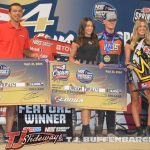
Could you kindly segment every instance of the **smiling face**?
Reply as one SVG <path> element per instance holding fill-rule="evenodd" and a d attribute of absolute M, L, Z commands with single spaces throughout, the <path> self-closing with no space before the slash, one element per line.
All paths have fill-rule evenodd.
<path fill-rule="evenodd" d="M 137 33 L 138 33 L 140 37 L 144 37 L 147 31 L 147 27 L 145 23 L 146 22 L 140 22 L 138 27 L 137 28 Z"/>
<path fill-rule="evenodd" d="M 21 18 L 22 18 L 23 12 L 22 8 L 19 6 L 12 6 L 10 12 L 9 11 L 10 20 L 14 22 L 18 22 L 16 23 L 20 22 Z"/>
<path fill-rule="evenodd" d="M 84 31 L 85 32 L 85 36 L 90 37 L 91 37 L 91 36 L 93 32 L 94 26 L 93 28 L 93 23 L 91 21 L 87 21 Z"/>

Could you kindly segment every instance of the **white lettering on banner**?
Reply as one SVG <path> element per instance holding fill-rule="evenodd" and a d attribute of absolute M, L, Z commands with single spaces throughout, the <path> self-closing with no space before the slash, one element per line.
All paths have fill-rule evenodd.
<path fill-rule="evenodd" d="M 25 114 L 25 120 L 26 124 L 66 124 L 66 118 L 65 114 Z"/>
<path fill-rule="evenodd" d="M 56 127 L 45 127 L 45 132 L 55 132 L 56 131 Z"/>
<path fill-rule="evenodd" d="M 71 129 L 69 128 L 71 127 L 45 127 L 45 132 L 67 132 L 67 130 Z"/>
<path fill-rule="evenodd" d="M 60 41 L 61 42 L 71 43 L 71 41 L 73 41 L 75 37 L 74 36 L 73 34 L 69 34 L 66 38 L 64 36 L 60 35 L 61 36 L 54 35 L 53 39 L 56 40 Z"/>
<path fill-rule="evenodd" d="M 54 25 L 54 20 L 49 20 L 49 18 L 52 8 L 52 3 L 47 3 L 45 4 L 40 4 L 36 7 L 33 9 L 22 18 L 23 20 L 22 25 L 25 26 L 35 26 L 35 28 L 34 32 L 38 32 L 45 31 L 47 26 L 50 25 Z M 36 14 L 38 13 L 38 17 L 37 21 L 29 21 L 27 20 Z"/>
<path fill-rule="evenodd" d="M 40 45 L 49 47 L 53 44 L 52 43 L 48 42 L 46 42 L 38 40 L 33 40 L 33 44 L 38 45 Z"/>
<path fill-rule="evenodd" d="M 60 51 L 71 52 L 71 47 L 60 45 L 58 45 L 60 44 L 56 45 L 56 50 Z"/>
<path fill-rule="evenodd" d="M 124 46 L 129 39 L 130 39 L 132 34 L 129 32 L 122 32 L 120 31 L 116 33 L 121 34 L 119 35 L 123 36 L 124 42 Z"/>
<path fill-rule="evenodd" d="M 150 21 L 150 13 L 136 12 L 135 11 L 135 15 L 134 19 L 136 20 L 140 19 L 144 19 L 148 21 L 149 23 Z"/>
<path fill-rule="evenodd" d="M 87 142 L 85 143 L 91 142 L 91 143 L 106 142 L 112 142 L 110 143 L 114 142 L 112 143 L 117 142 L 134 142 L 138 143 L 145 142 L 150 142 L 150 137 L 83 137 L 82 143 L 83 142 Z M 66 137 L 67 141 L 69 142 L 81 142 L 79 137 L 75 137 L 74 136 L 73 141 L 72 141 L 72 137 Z"/>
<path fill-rule="evenodd" d="M 61 114 L 66 113 L 64 114 L 69 113 L 71 113 L 71 109 L 67 108 L 59 107 L 53 107 L 45 105 L 36 105 L 30 106 L 32 105 L 28 105 L 26 106 L 19 106 L 19 113 L 24 113 L 31 114 L 38 113 L 38 114 L 42 113 L 40 114 L 45 113 L 43 114 L 47 113 L 54 114 L 56 113 Z"/>

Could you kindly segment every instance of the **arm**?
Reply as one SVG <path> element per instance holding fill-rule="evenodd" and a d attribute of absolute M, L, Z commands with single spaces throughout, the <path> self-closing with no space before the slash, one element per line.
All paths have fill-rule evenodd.
<path fill-rule="evenodd" d="M 71 52 L 69 56 L 69 62 L 74 62 L 72 63 L 80 64 L 80 62 L 76 60 L 75 59 L 75 55 L 76 57 L 77 50 L 79 46 L 77 43 L 73 42 L 71 48 Z"/>
<path fill-rule="evenodd" d="M 103 62 L 103 56 L 101 52 L 101 47 L 100 40 L 103 39 L 103 35 L 104 34 L 100 33 L 96 36 L 98 36 L 99 45 L 99 49 L 97 55 L 97 62 L 98 64 L 100 69 L 102 69 L 105 65 Z"/>
<path fill-rule="evenodd" d="M 127 43 L 126 42 L 125 49 L 125 65 L 127 65 L 127 68 L 130 68 L 128 69 L 133 70 L 134 67 L 131 65 L 130 58 L 131 52 L 130 45 Z"/>
<path fill-rule="evenodd" d="M 104 64 L 102 60 L 102 55 L 100 50 L 98 50 L 97 57 L 97 62 L 99 66 L 100 69 L 104 67 Z"/>
<path fill-rule="evenodd" d="M 24 50 L 24 52 L 23 52 L 25 56 L 32 58 L 38 58 L 39 60 L 39 54 L 35 52 L 33 52 L 30 50 Z"/>
<path fill-rule="evenodd" d="M 130 63 L 130 57 L 131 53 L 130 46 L 128 43 L 126 43 L 125 48 L 125 65 L 131 64 Z"/>

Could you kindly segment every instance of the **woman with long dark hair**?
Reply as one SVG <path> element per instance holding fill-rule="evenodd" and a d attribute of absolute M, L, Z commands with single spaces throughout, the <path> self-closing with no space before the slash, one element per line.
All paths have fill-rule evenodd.
<path fill-rule="evenodd" d="M 96 65 L 96 58 L 99 47 L 99 45 L 96 33 L 95 32 L 95 27 L 93 22 L 91 18 L 86 17 L 81 20 L 78 33 L 77 38 L 72 44 L 72 48 L 71 53 L 69 59 L 69 61 L 77 64 L 81 64 L 80 63 Z M 81 137 L 87 136 L 87 137 L 91 136 L 90 128 L 89 124 L 90 122 L 91 110 L 87 109 L 82 109 L 81 112 L 82 126 L 82 130 Z"/>

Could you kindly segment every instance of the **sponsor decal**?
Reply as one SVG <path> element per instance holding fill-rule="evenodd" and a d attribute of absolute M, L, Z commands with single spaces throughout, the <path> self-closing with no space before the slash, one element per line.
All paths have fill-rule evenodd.
<path fill-rule="evenodd" d="M 0 79 L 5 79 L 9 77 L 11 70 L 10 72 L 10 68 L 4 65 L 0 65 Z"/>
<path fill-rule="evenodd" d="M 140 41 L 135 50 L 135 51 L 132 63 L 133 63 L 133 70 L 136 74 L 138 78 L 141 83 L 149 82 L 150 80 L 150 71 L 149 73 L 150 67 L 148 63 L 147 59 L 150 58 L 150 54 L 144 52 L 143 49 L 146 45 L 144 41 L 144 39 Z"/>
<path fill-rule="evenodd" d="M 104 2 L 99 2 L 95 4 L 94 7 L 93 12 L 93 16 L 94 20 L 98 21 L 99 22 L 103 23 L 103 21 L 105 18 L 107 13 L 113 12 L 117 13 L 116 8 L 112 5 L 108 3 Z"/>
<path fill-rule="evenodd" d="M 145 19 L 149 24 L 150 22 L 150 8 L 143 8 L 141 9 L 136 9 L 134 12 L 133 21 L 136 22 L 134 21 L 141 19 Z"/>
<path fill-rule="evenodd" d="M 66 70 L 66 65 L 65 64 L 63 65 L 54 65 L 53 68 L 53 73 L 52 71 L 53 76 L 52 74 L 53 80 L 67 80 L 69 76 L 70 72 L 69 74 L 69 70 Z"/>
<path fill-rule="evenodd" d="M 27 130 L 29 132 L 41 132 L 41 127 L 24 127 L 23 130 Z"/>
<path fill-rule="evenodd" d="M 45 132 L 65 132 L 71 128 L 69 127 L 45 127 Z"/>
<path fill-rule="evenodd" d="M 106 62 L 110 62 L 111 59 L 109 55 L 105 55 L 107 56 L 104 56 L 104 61 Z"/>
<path fill-rule="evenodd" d="M 54 100 L 56 103 L 61 102 L 74 103 L 83 103 L 83 99 L 75 98 L 63 98 L 59 96 L 56 96 L 55 95 Z"/>
<path fill-rule="evenodd" d="M 38 133 L 29 133 L 28 130 L 24 129 L 21 133 L 20 131 L 14 132 L 9 132 L 4 135 L 7 137 L 8 137 L 8 143 L 6 145 L 6 149 L 17 149 L 22 147 L 26 144 L 30 144 L 43 143 L 54 141 L 52 142 L 55 143 L 59 141 L 59 142 L 64 140 L 63 139 L 62 134 L 56 134 L 58 135 L 51 133 L 44 133 L 46 132 Z M 15 142 L 15 141 L 18 136 L 19 138 L 18 142 Z"/>
<path fill-rule="evenodd" d="M 78 80 L 82 83 L 90 83 L 93 79 L 93 73 L 90 71 L 86 69 L 78 69 L 77 74 L 76 72 L 76 76 L 77 80 Z"/>

